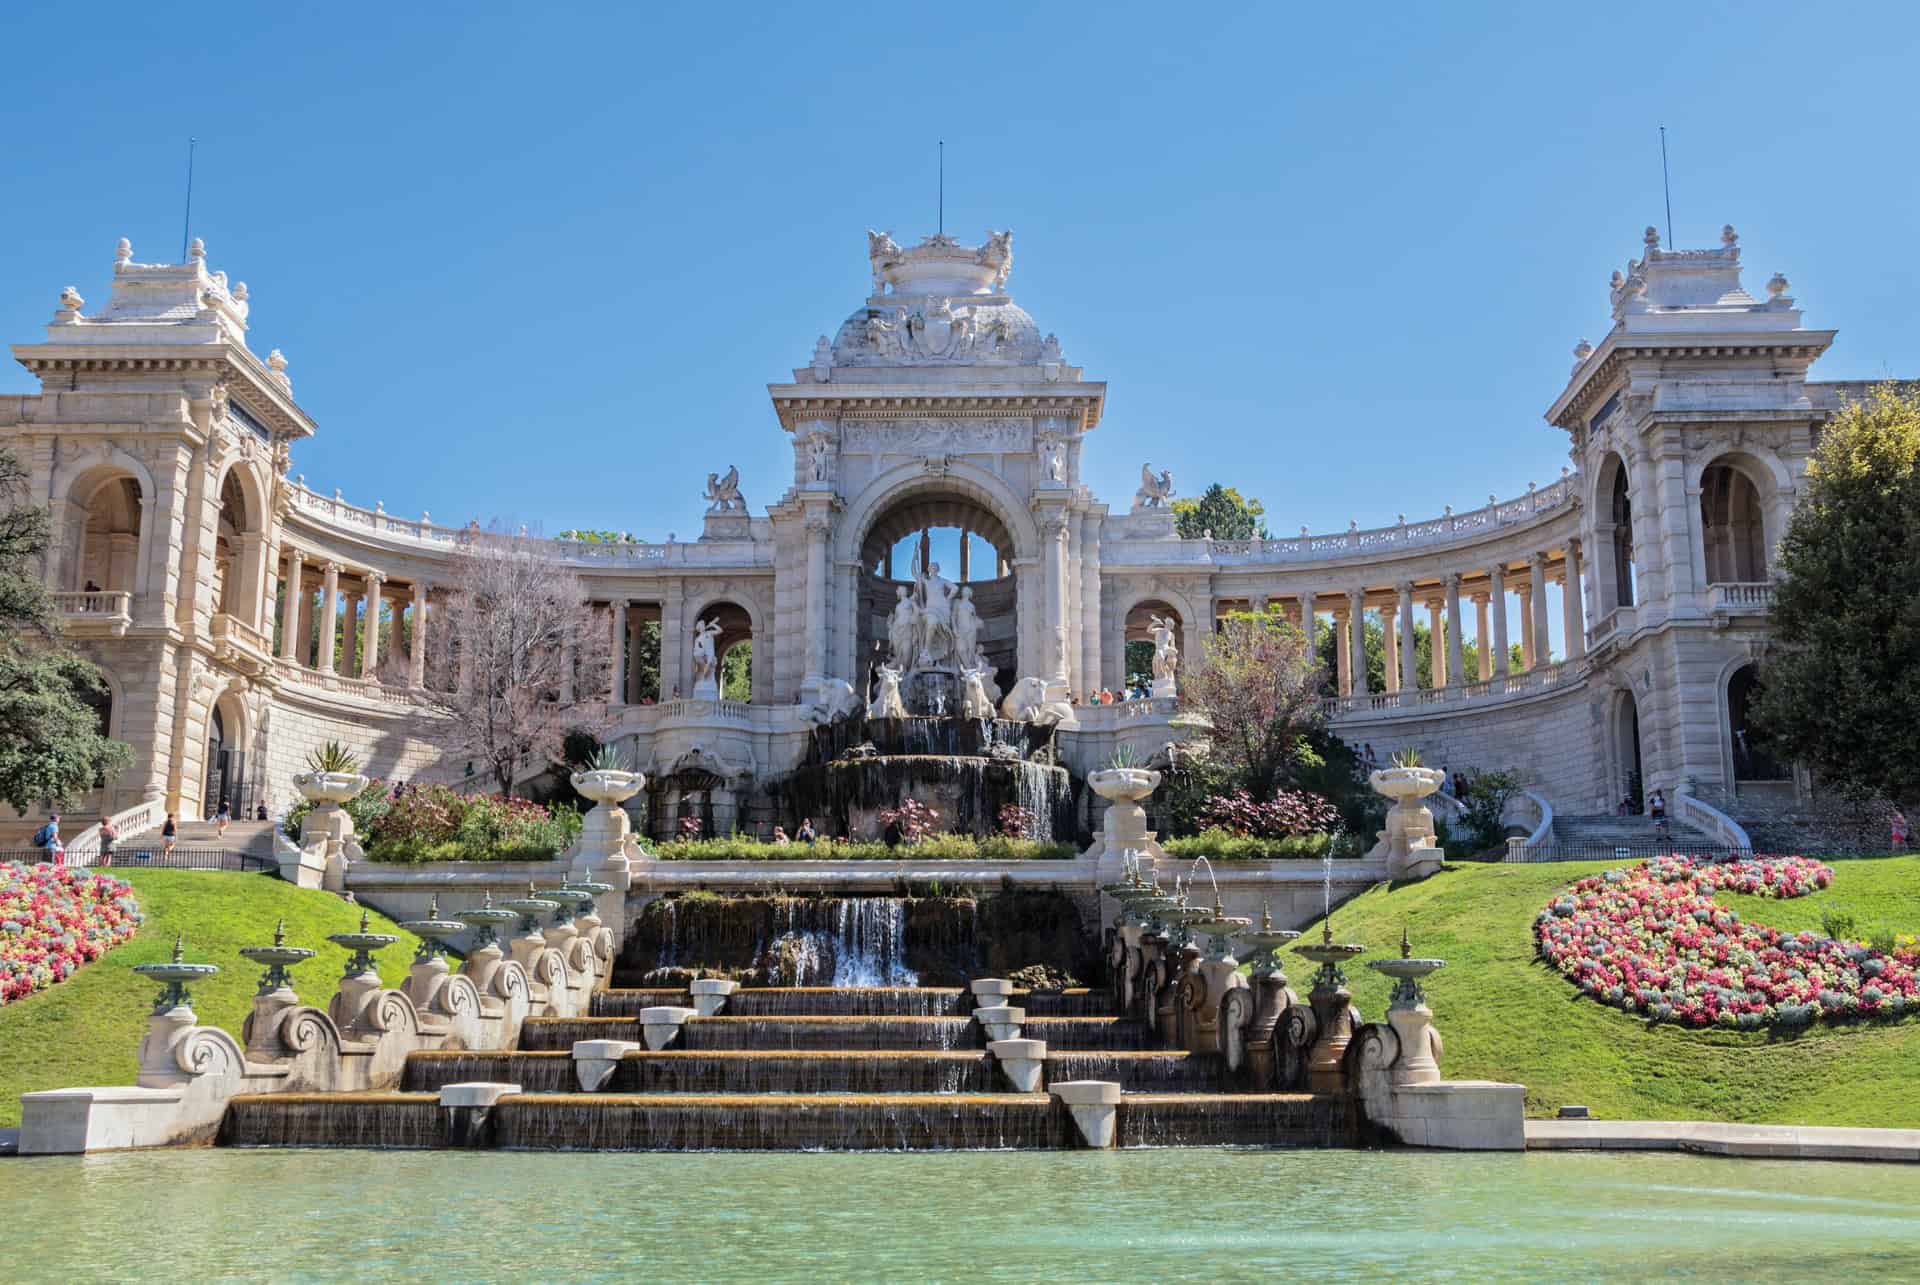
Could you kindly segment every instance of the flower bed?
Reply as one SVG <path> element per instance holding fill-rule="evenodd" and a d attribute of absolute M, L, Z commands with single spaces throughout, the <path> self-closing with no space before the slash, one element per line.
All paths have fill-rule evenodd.
<path fill-rule="evenodd" d="M 70 978 L 78 969 L 134 935 L 142 918 L 127 882 L 82 868 L 38 865 L 0 864 L 0 1006 Z"/>
<path fill-rule="evenodd" d="M 1716 864 L 1673 855 L 1583 878 L 1536 916 L 1534 932 L 1540 956 L 1594 1000 L 1660 1021 L 1740 1029 L 1803 1026 L 1819 1018 L 1894 1018 L 1920 1010 L 1920 952 L 1897 947 L 1890 953 L 1808 932 L 1790 933 L 1745 922 L 1712 899 L 1718 889 L 1781 899 L 1799 897 L 1832 884 L 1833 869 L 1802 857 L 1752 859 Z"/>

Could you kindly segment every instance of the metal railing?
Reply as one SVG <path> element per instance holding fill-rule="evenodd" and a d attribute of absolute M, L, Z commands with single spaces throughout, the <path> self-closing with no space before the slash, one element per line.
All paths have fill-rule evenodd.
<path fill-rule="evenodd" d="M 87 866 L 94 869 L 134 869 L 153 868 L 240 872 L 277 871 L 279 865 L 273 860 L 230 849 L 177 847 L 168 853 L 162 844 L 142 842 L 137 844 L 117 845 L 111 854 L 88 853 L 63 855 L 62 864 Z M 23 864 L 54 863 L 54 854 L 45 848 L 0 850 L 0 862 L 15 862 Z"/>
<path fill-rule="evenodd" d="M 1508 863 L 1534 863 L 1600 861 L 1641 861 L 1652 857 L 1674 855 L 1725 861 L 1753 856 L 1752 850 L 1718 843 L 1704 843 L 1683 839 L 1665 839 L 1649 838 L 1615 842 L 1609 841 L 1550 843 L 1533 846 L 1511 844 L 1504 860 Z"/>

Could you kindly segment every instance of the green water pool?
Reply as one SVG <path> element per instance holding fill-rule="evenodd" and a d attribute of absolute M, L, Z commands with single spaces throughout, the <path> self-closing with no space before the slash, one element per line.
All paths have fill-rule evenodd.
<path fill-rule="evenodd" d="M 1408 1152 L 1171 1150 L 1106 1153 L 792 1154 L 610 1154 L 200 1150 L 0 1161 L 4 1278 L 10 1282 L 161 1281 L 1062 1281 L 1789 1280 L 1920 1280 L 1920 1176 L 1909 1166 L 1716 1159 L 1665 1154 L 1456 1155 Z"/>

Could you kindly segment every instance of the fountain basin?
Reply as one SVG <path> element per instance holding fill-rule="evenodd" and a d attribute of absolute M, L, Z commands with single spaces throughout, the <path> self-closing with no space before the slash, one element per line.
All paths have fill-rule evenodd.
<path fill-rule="evenodd" d="M 571 774 L 570 782 L 577 792 L 599 804 L 611 807 L 616 806 L 637 793 L 644 787 L 646 779 L 643 773 L 601 769 Z"/>
<path fill-rule="evenodd" d="M 1445 774 L 1438 769 L 1419 767 L 1389 767 L 1373 771 L 1369 775 L 1370 786 L 1377 792 L 1398 802 L 1409 801 L 1433 794 L 1444 784 Z"/>
<path fill-rule="evenodd" d="M 1424 995 L 1419 985 L 1420 980 L 1445 966 L 1443 959 L 1400 957 L 1396 958 L 1369 960 L 1367 966 L 1371 969 L 1397 979 L 1390 1003 L 1390 1011 L 1415 1008 L 1424 1003 Z"/>
<path fill-rule="evenodd" d="M 360 794 L 370 782 L 365 775 L 353 773 L 306 772 L 293 775 L 292 782 L 305 800 L 319 804 L 343 804 Z"/>
<path fill-rule="evenodd" d="M 1106 768 L 1089 773 L 1086 779 L 1089 785 L 1097 794 L 1111 802 L 1135 802 L 1151 794 L 1160 784 L 1162 776 L 1158 771 L 1140 768 Z"/>

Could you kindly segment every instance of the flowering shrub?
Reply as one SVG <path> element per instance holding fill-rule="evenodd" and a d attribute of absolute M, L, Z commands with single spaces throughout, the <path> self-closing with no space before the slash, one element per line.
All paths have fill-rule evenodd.
<path fill-rule="evenodd" d="M 581 828 L 580 813 L 567 805 L 551 809 L 530 801 L 495 795 L 465 795 L 445 785 L 413 786 L 392 799 L 363 835 L 369 858 L 379 861 L 410 863 L 446 860 L 499 861 L 543 860 L 568 848 Z"/>
<path fill-rule="evenodd" d="M 678 826 L 679 838 L 683 841 L 695 841 L 700 839 L 703 828 L 701 816 L 689 814 L 681 817 Z"/>
<path fill-rule="evenodd" d="M 1718 888 L 1783 900 L 1830 886 L 1832 869 L 1800 856 L 1713 864 L 1672 855 L 1581 879 L 1537 916 L 1534 929 L 1538 953 L 1592 999 L 1660 1021 L 1740 1029 L 1805 1025 L 1820 1017 L 1893 1017 L 1920 1010 L 1920 951 L 1897 948 L 1890 953 L 1808 932 L 1790 933 L 1747 923 L 1712 899 Z"/>
<path fill-rule="evenodd" d="M 0 864 L 0 1006 L 69 978 L 74 972 L 132 936 L 143 919 L 126 881 L 82 868 L 35 865 Z"/>
<path fill-rule="evenodd" d="M 1033 835 L 1039 830 L 1039 816 L 1034 810 L 1015 803 L 1006 803 L 1001 806 L 997 815 L 998 830 L 1001 835 L 1016 838 L 1025 838 Z"/>
<path fill-rule="evenodd" d="M 352 799 L 341 806 L 354 823 L 356 832 L 363 837 L 372 834 L 391 805 L 395 786 L 391 783 L 377 779 L 371 779 L 368 786 Z M 283 821 L 283 830 L 291 838 L 298 840 L 301 826 L 306 816 L 318 805 L 303 799 L 290 808 Z"/>
<path fill-rule="evenodd" d="M 934 833 L 940 816 L 938 810 L 911 797 L 903 800 L 898 807 L 879 809 L 876 815 L 883 830 L 896 829 L 902 842 L 915 843 Z"/>
<path fill-rule="evenodd" d="M 1337 827 L 1340 820 L 1338 809 L 1323 796 L 1309 791 L 1280 789 L 1270 802 L 1255 802 L 1244 788 L 1213 796 L 1201 808 L 1199 819 L 1202 830 L 1218 830 L 1237 835 L 1275 838 L 1328 832 Z"/>

